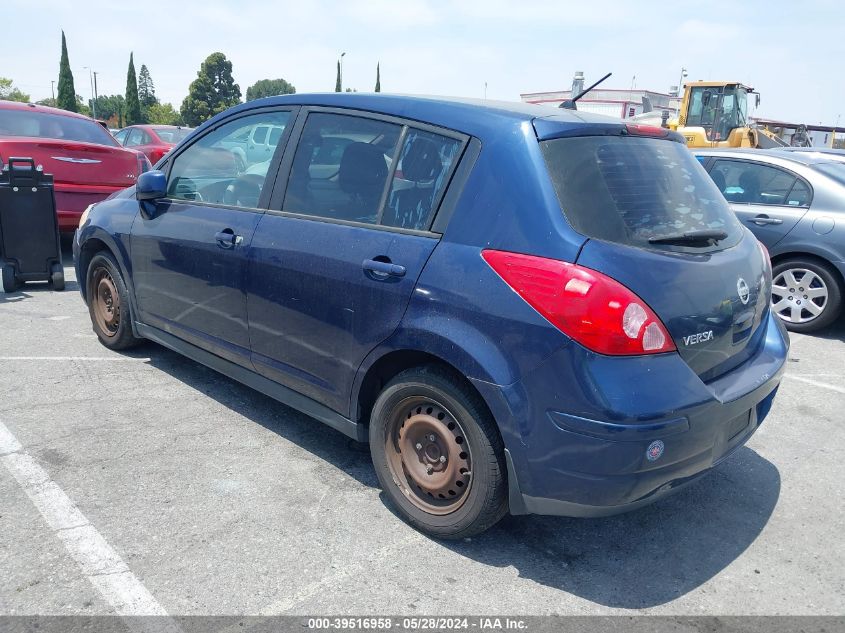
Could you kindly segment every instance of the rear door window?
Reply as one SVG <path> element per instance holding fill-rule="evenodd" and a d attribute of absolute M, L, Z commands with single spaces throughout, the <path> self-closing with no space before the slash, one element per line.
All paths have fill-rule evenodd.
<path fill-rule="evenodd" d="M 700 164 L 684 144 L 661 139 L 617 136 L 588 136 L 542 141 L 541 146 L 551 178 L 565 216 L 575 230 L 588 237 L 640 247 L 686 251 L 689 247 L 667 244 L 649 244 L 649 238 L 707 229 L 724 230 L 729 236 L 708 250 L 727 248 L 741 240 L 741 227 L 718 189 Z"/>
<path fill-rule="evenodd" d="M 333 219 L 371 223 L 376 223 L 402 128 L 394 123 L 355 116 L 325 113 L 312 113 L 308 117 L 296 150 L 283 204 L 284 211 Z M 328 151 L 323 150 L 324 142 Z"/>
<path fill-rule="evenodd" d="M 715 182 L 724 183 L 723 192 L 726 200 L 737 203 L 773 205 L 806 206 L 810 198 L 805 190 L 803 196 L 800 188 L 796 192 L 794 198 L 791 193 L 798 182 L 797 177 L 789 171 L 772 166 L 745 160 L 716 159 L 710 172 Z"/>

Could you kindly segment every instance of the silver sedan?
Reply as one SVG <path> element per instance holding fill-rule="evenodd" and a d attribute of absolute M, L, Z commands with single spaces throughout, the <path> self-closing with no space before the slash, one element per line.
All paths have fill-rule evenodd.
<path fill-rule="evenodd" d="M 772 310 L 784 321 L 788 329 L 799 332 L 816 331 L 834 322 L 841 315 L 845 290 L 845 162 L 824 153 L 771 150 L 702 150 L 693 151 L 739 218 L 769 250 L 773 266 Z"/>

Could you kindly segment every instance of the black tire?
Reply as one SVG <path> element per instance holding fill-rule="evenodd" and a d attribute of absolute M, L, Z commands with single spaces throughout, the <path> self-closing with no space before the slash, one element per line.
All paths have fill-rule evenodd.
<path fill-rule="evenodd" d="M 2 267 L 2 280 L 4 292 L 9 293 L 14 292 L 20 288 L 20 284 L 15 275 L 15 268 L 10 264 L 4 264 Z"/>
<path fill-rule="evenodd" d="M 426 366 L 402 371 L 385 386 L 374 404 L 369 427 L 370 450 L 377 476 L 386 495 L 405 520 L 420 531 L 437 538 L 460 539 L 482 532 L 494 525 L 507 511 L 507 488 L 503 444 L 495 422 L 478 395 L 453 373 L 437 366 Z M 443 489 L 455 497 L 442 494 L 434 495 L 420 487 L 408 467 L 414 469 L 423 464 L 429 476 L 446 477 Z M 412 429 L 426 429 L 420 424 L 433 424 L 432 442 L 423 448 L 418 442 L 409 450 L 407 437 Z M 455 472 L 457 466 L 469 464 L 467 468 L 459 468 L 461 483 L 449 479 L 447 471 Z M 429 449 L 435 451 L 433 461 L 425 465 Z M 435 445 L 435 440 L 445 443 L 441 452 Z M 451 452 L 456 444 L 461 458 Z M 431 464 L 442 472 L 433 473 Z M 436 455 L 448 457 L 440 462 Z"/>
<path fill-rule="evenodd" d="M 91 259 L 86 276 L 86 292 L 93 329 L 102 344 L 112 350 L 122 350 L 136 346 L 142 341 L 133 335 L 131 324 L 131 307 L 128 292 L 117 264 L 112 255 L 107 252 L 99 252 Z"/>
<path fill-rule="evenodd" d="M 62 264 L 56 263 L 51 266 L 51 272 L 50 281 L 53 291 L 63 291 L 65 288 L 65 281 Z"/>
<path fill-rule="evenodd" d="M 843 290 L 841 281 L 837 273 L 827 264 L 811 258 L 791 258 L 777 263 L 773 268 L 773 280 L 779 284 L 773 286 L 772 309 L 783 321 L 788 330 L 800 333 L 814 332 L 830 325 L 841 315 Z M 804 308 L 812 301 L 815 310 L 821 307 L 820 313 L 816 316 Z M 816 277 L 810 283 L 813 287 L 805 287 L 801 285 L 809 273 Z M 822 288 L 826 293 L 826 297 L 812 297 L 809 291 L 822 292 Z M 795 285 L 789 283 L 790 279 L 795 280 Z"/>

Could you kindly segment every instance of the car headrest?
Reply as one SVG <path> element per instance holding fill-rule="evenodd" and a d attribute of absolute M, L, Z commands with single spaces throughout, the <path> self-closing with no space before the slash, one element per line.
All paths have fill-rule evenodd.
<path fill-rule="evenodd" d="M 442 165 L 437 144 L 428 139 L 417 137 L 411 141 L 402 159 L 402 173 L 404 179 L 419 182 L 430 181 L 441 171 Z"/>
<path fill-rule="evenodd" d="M 354 142 L 345 148 L 339 167 L 339 183 L 342 190 L 348 193 L 367 194 L 376 189 L 380 191 L 383 186 L 387 176 L 387 166 L 382 152 L 379 148 L 364 142 Z"/>
<path fill-rule="evenodd" d="M 738 182 L 739 186 L 746 192 L 751 191 L 755 192 L 759 190 L 759 181 L 757 175 L 751 171 L 746 171 L 741 174 Z"/>

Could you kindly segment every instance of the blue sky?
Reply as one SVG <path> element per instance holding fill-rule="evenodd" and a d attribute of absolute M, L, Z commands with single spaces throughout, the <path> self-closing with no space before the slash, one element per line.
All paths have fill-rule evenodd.
<path fill-rule="evenodd" d="M 203 0 L 127 2 L 36 0 L 1 0 L 0 40 L 3 44 L 0 71 L 36 100 L 50 95 L 50 81 L 57 79 L 61 29 L 65 30 L 78 94 L 90 98 L 87 65 L 98 72 L 99 94 L 124 93 L 129 52 L 134 50 L 136 66 L 148 65 L 159 97 L 178 108 L 203 59 L 214 50 L 223 52 L 233 61 L 235 78 L 243 91 L 258 79 L 284 77 L 301 92 L 334 90 L 336 59 L 344 50 L 344 85 L 363 91 L 374 89 L 376 62 L 381 64 L 383 91 L 483 97 L 485 81 L 489 99 L 519 100 L 519 93 L 569 88 L 574 71 L 583 70 L 589 82 L 612 70 L 607 87 L 640 87 L 664 92 L 679 79 L 681 67 L 687 67 L 690 79 L 737 79 L 752 85 L 763 95 L 758 115 L 798 122 L 833 124 L 845 110 L 845 82 L 841 76 L 845 54 L 845 13 L 841 0 L 805 0 L 801 3 L 716 0 L 707 3 L 603 0 L 553 2 L 489 0 L 367 0 L 276 2 Z"/>

